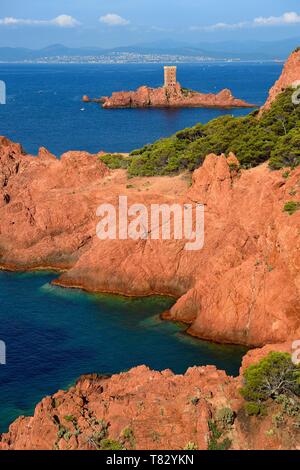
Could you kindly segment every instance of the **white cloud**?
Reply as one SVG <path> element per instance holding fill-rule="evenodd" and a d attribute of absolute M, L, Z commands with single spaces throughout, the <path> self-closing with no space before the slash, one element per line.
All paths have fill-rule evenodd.
<path fill-rule="evenodd" d="M 80 24 L 76 19 L 71 16 L 63 14 L 56 17 L 56 18 L 52 20 L 52 23 L 58 26 L 63 27 L 74 27 L 79 25 Z"/>
<path fill-rule="evenodd" d="M 273 16 L 267 17 L 261 17 L 255 18 L 254 23 L 254 24 L 259 26 L 272 25 L 283 25 L 287 24 L 287 25 L 300 23 L 300 15 L 299 15 L 295 12 L 288 12 L 286 13 L 285 13 L 281 16 L 277 17 Z"/>
<path fill-rule="evenodd" d="M 273 16 L 267 17 L 258 17 L 251 21 L 244 21 L 236 23 L 222 23 L 222 22 L 207 26 L 191 26 L 190 30 L 194 31 L 198 31 L 200 30 L 205 31 L 228 30 L 240 29 L 248 27 L 249 28 L 254 27 L 286 25 L 294 25 L 300 23 L 300 15 L 295 12 L 286 12 L 281 16 L 277 17 Z"/>
<path fill-rule="evenodd" d="M 7 17 L 0 19 L 0 25 L 10 26 L 17 25 L 39 25 L 44 26 L 50 25 L 66 28 L 74 27 L 80 24 L 76 19 L 68 15 L 62 14 L 53 19 L 49 20 L 24 19 L 21 18 Z"/>
<path fill-rule="evenodd" d="M 128 25 L 130 22 L 126 19 L 122 17 L 119 15 L 112 13 L 110 13 L 100 17 L 99 20 L 100 22 L 105 24 L 109 26 L 121 26 Z"/>
<path fill-rule="evenodd" d="M 226 30 L 230 30 L 242 28 L 250 24 L 247 22 L 241 22 L 232 24 L 221 22 L 220 22 L 213 25 L 205 26 L 191 26 L 190 29 L 192 31 L 200 31 L 198 30 L 207 31 Z"/>

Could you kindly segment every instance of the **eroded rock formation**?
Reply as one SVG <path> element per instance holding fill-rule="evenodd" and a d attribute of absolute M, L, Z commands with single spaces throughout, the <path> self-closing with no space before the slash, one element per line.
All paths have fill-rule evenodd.
<path fill-rule="evenodd" d="M 164 87 L 156 88 L 151 88 L 146 86 L 142 86 L 135 91 L 128 91 L 114 92 L 111 97 L 103 97 L 99 99 L 90 100 L 86 95 L 82 98 L 84 102 L 93 101 L 102 103 L 103 108 L 132 108 L 161 107 L 197 107 L 230 108 L 251 108 L 256 106 L 251 104 L 243 100 L 235 98 L 229 89 L 224 89 L 216 94 L 210 93 L 206 94 L 190 90 L 181 89 L 180 83 L 177 86 L 169 89 Z"/>
<path fill-rule="evenodd" d="M 241 377 L 233 378 L 212 366 L 191 368 L 183 375 L 175 375 L 169 370 L 154 372 L 142 365 L 129 371 L 108 378 L 95 375 L 82 377 L 75 386 L 44 399 L 37 405 L 33 417 L 20 417 L 11 425 L 8 433 L 0 436 L 0 450 L 66 450 L 70 449 L 93 450 L 104 448 L 114 449 L 118 448 L 151 450 L 162 449 L 181 449 L 190 448 L 205 450 L 212 445 L 212 435 L 208 422 L 215 422 L 221 432 L 220 443 L 226 438 L 231 449 L 239 450 L 250 449 L 296 449 L 300 444 L 300 431 L 293 426 L 293 420 L 287 417 L 284 425 L 274 429 L 274 417 L 280 410 L 280 406 L 274 403 L 269 405 L 269 414 L 262 418 L 247 416 L 239 390 L 241 386 Z M 231 412 L 232 421 L 225 425 L 218 421 L 223 409 Z M 244 361 L 255 363 L 261 356 L 260 352 L 253 351 L 250 358 Z M 283 350 L 290 346 L 282 345 Z"/>
<path fill-rule="evenodd" d="M 288 87 L 292 86 L 296 87 L 300 86 L 300 49 L 298 49 L 292 53 L 285 64 L 283 71 L 280 77 L 273 86 L 270 90 L 268 98 L 265 104 L 261 109 L 261 112 L 269 110 L 272 103 L 280 93 L 287 89 Z"/>

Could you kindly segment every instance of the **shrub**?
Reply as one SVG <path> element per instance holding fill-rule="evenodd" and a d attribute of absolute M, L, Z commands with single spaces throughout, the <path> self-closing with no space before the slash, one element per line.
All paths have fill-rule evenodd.
<path fill-rule="evenodd" d="M 278 413 L 276 414 L 272 417 L 272 421 L 273 423 L 276 427 L 277 428 L 284 424 L 285 420 L 283 414 L 284 413 Z"/>
<path fill-rule="evenodd" d="M 106 164 L 109 169 L 118 169 L 120 168 L 127 169 L 130 163 L 130 160 L 122 155 L 118 154 L 107 154 L 100 157 L 100 159 Z"/>
<path fill-rule="evenodd" d="M 226 438 L 221 441 L 219 440 L 222 436 L 222 432 L 218 429 L 217 425 L 214 420 L 209 420 L 208 423 L 209 428 L 211 435 L 211 437 L 208 444 L 208 450 L 227 450 L 230 448 L 231 444 L 232 443 L 230 439 Z"/>
<path fill-rule="evenodd" d="M 193 442 L 188 442 L 184 448 L 184 450 L 198 450 L 198 448 L 197 444 L 196 444 Z"/>
<path fill-rule="evenodd" d="M 228 450 L 231 446 L 232 442 L 229 438 L 225 438 L 223 441 L 219 442 L 218 443 L 215 439 L 211 439 L 208 445 L 208 450 L 214 450 L 221 451 Z"/>
<path fill-rule="evenodd" d="M 224 407 L 224 408 L 219 409 L 216 416 L 218 423 L 220 423 L 223 428 L 227 428 L 233 425 L 235 418 L 235 414 L 232 410 L 232 409 L 228 407 Z"/>
<path fill-rule="evenodd" d="M 134 433 L 133 431 L 129 426 L 122 431 L 122 442 L 123 440 L 125 444 L 127 442 L 129 443 L 131 447 L 135 447 L 135 442 Z"/>
<path fill-rule="evenodd" d="M 216 424 L 213 420 L 209 420 L 208 422 L 208 426 L 212 436 L 212 438 L 216 440 L 220 438 L 222 434 L 218 429 Z"/>
<path fill-rule="evenodd" d="M 72 415 L 67 415 L 63 418 L 68 422 L 75 422 L 77 421 L 75 417 Z"/>
<path fill-rule="evenodd" d="M 284 207 L 283 211 L 288 213 L 290 216 L 292 215 L 300 209 L 300 203 L 298 202 L 292 201 L 288 201 L 284 206 Z"/>
<path fill-rule="evenodd" d="M 244 404 L 245 410 L 248 416 L 263 416 L 265 413 L 265 406 L 260 403 L 252 402 L 248 402 Z"/>
<path fill-rule="evenodd" d="M 244 371 L 244 386 L 241 390 L 241 394 L 247 401 L 260 403 L 269 399 L 269 398 L 274 399 L 282 395 L 300 395 L 300 368 L 292 363 L 290 354 L 278 352 L 270 352 L 268 356 L 264 357 L 259 363 L 251 365 Z"/>
<path fill-rule="evenodd" d="M 276 400 L 276 401 L 282 405 L 282 409 L 284 413 L 291 417 L 295 417 L 300 416 L 300 404 L 298 399 L 297 401 L 294 397 L 290 397 L 283 395 L 279 395 Z"/>
<path fill-rule="evenodd" d="M 111 439 L 105 438 L 107 439 L 103 439 L 100 444 L 100 450 L 104 450 L 102 451 L 109 450 L 116 450 L 114 451 L 120 450 L 124 450 L 124 448 L 122 444 L 119 441 Z"/>
<path fill-rule="evenodd" d="M 272 150 L 269 165 L 272 169 L 279 169 L 283 167 L 289 167 L 293 168 L 297 167 L 300 163 L 300 127 L 298 123 L 298 126 L 287 133 L 287 135 L 282 136 L 278 141 L 276 147 Z"/>
<path fill-rule="evenodd" d="M 64 437 L 65 435 L 65 434 L 69 433 L 69 429 L 61 425 L 59 425 L 59 428 L 57 434 L 57 438 L 60 439 Z"/>

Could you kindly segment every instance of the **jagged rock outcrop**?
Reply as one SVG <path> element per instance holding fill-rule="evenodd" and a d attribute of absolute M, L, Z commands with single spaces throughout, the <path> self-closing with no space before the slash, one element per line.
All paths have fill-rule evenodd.
<path fill-rule="evenodd" d="M 265 104 L 261 109 L 261 113 L 270 109 L 272 103 L 276 98 L 279 94 L 291 86 L 300 86 L 300 49 L 298 49 L 292 53 L 285 64 L 283 71 L 280 77 L 273 86 L 270 90 L 268 98 Z"/>
<path fill-rule="evenodd" d="M 94 101 L 102 103 L 103 108 L 135 108 L 158 107 L 203 107 L 226 108 L 251 108 L 255 106 L 233 96 L 230 90 L 224 89 L 216 94 L 210 93 L 206 94 L 190 90 L 185 90 L 181 88 L 180 84 L 173 88 L 151 88 L 146 86 L 142 86 L 135 91 L 128 91 L 114 92 L 111 97 L 103 97 L 99 100 L 90 100 L 88 96 L 83 97 L 83 102 Z"/>
<path fill-rule="evenodd" d="M 9 432 L 0 436 L 0 450 L 82 450 L 121 447 L 148 450 L 171 449 L 180 450 L 188 446 L 206 451 L 211 442 L 212 436 L 209 426 L 209 421 L 215 422 L 222 434 L 220 440 L 229 439 L 232 450 L 258 449 L 296 449 L 300 444 L 300 430 L 293 425 L 293 420 L 287 416 L 284 425 L 274 429 L 274 417 L 280 410 L 280 405 L 269 404 L 269 415 L 260 418 L 247 416 L 239 390 L 242 384 L 242 377 L 233 378 L 211 366 L 190 368 L 184 375 L 175 375 L 169 370 L 158 372 L 152 371 L 143 365 L 127 372 L 115 375 L 110 378 L 94 375 L 81 377 L 76 384 L 67 391 L 59 391 L 53 396 L 44 398 L 37 406 L 32 417 L 20 417 L 9 427 Z M 217 421 L 223 409 L 231 410 L 233 421 L 225 428 Z M 253 350 L 247 362 L 255 363 L 262 355 Z"/>
<path fill-rule="evenodd" d="M 91 210 L 86 194 L 94 183 L 109 175 L 109 170 L 97 157 L 84 152 L 66 152 L 59 160 L 45 149 L 41 148 L 37 157 L 26 155 L 19 144 L 15 144 L 4 138 L 0 138 L 0 211 L 3 218 L 0 228 L 0 264 L 7 269 L 29 269 L 48 266 L 52 268 L 63 269 L 71 267 L 80 255 L 82 250 L 91 240 L 93 233 L 93 224 L 94 214 Z"/>

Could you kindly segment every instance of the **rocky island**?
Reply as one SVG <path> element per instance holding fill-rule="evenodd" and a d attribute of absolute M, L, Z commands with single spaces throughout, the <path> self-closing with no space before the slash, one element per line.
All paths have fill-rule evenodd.
<path fill-rule="evenodd" d="M 170 150 L 169 141 L 160 147 L 142 149 L 128 158 L 136 174 L 129 180 L 125 167 L 113 169 L 118 157 L 84 152 L 68 152 L 59 159 L 42 147 L 37 157 L 26 154 L 20 145 L 1 137 L 0 142 L 0 264 L 2 269 L 19 271 L 50 268 L 58 271 L 55 284 L 66 287 L 136 296 L 167 294 L 176 298 L 176 304 L 162 316 L 167 320 L 185 322 L 188 333 L 203 339 L 224 343 L 233 343 L 257 348 L 245 354 L 239 377 L 233 378 L 211 366 L 190 368 L 185 375 L 175 375 L 169 370 L 155 372 L 143 366 L 109 377 L 95 375 L 82 377 L 75 386 L 44 399 L 36 407 L 34 417 L 19 417 L 0 438 L 0 449 L 224 449 L 300 449 L 300 402 L 299 369 L 291 361 L 295 341 L 300 339 L 300 199 L 299 108 L 291 100 L 292 87 L 300 76 L 300 51 L 294 51 L 261 114 L 230 120 L 214 120 L 214 131 L 223 136 L 227 146 L 221 154 L 211 151 L 220 147 L 222 139 L 211 140 L 206 127 L 196 127 L 179 132 L 171 143 L 178 146 L 185 168 L 198 168 L 190 175 L 174 171 L 174 166 L 168 166 L 169 174 L 146 176 L 152 158 L 158 163 L 158 148 L 167 166 Z M 98 240 L 95 232 L 97 207 L 100 202 L 115 203 L 120 193 L 147 206 L 153 203 L 204 203 L 206 210 L 206 238 L 204 248 L 196 253 L 183 250 L 184 240 Z M 269 138 L 267 147 L 256 149 L 261 136 Z M 235 140 L 228 141 L 224 128 L 228 123 Z M 201 162 L 195 156 L 202 152 L 206 155 Z M 255 387 L 264 383 L 258 394 Z M 282 380 L 276 381 L 278 372 Z"/>
<path fill-rule="evenodd" d="M 83 102 L 96 102 L 101 103 L 103 108 L 183 108 L 188 107 L 211 108 L 254 108 L 256 105 L 250 104 L 243 100 L 235 98 L 229 89 L 224 89 L 217 94 L 209 93 L 207 94 L 183 88 L 177 81 L 176 76 L 176 67 L 164 66 L 165 76 L 164 86 L 159 88 L 151 88 L 146 86 L 142 86 L 135 91 L 126 91 L 114 92 L 111 97 L 105 97 L 90 99 L 86 94 L 83 98 Z"/>

